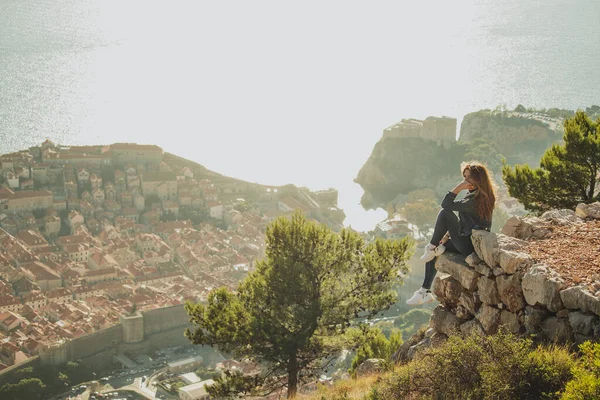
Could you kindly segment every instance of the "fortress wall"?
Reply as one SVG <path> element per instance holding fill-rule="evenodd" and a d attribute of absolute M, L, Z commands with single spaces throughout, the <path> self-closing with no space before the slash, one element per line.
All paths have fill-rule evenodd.
<path fill-rule="evenodd" d="M 26 360 L 21 363 L 13 365 L 0 371 L 0 387 L 6 383 L 14 383 L 19 380 L 15 373 L 19 370 L 23 368 L 30 367 L 36 367 L 40 365 L 41 361 L 39 356 L 35 356 Z"/>
<path fill-rule="evenodd" d="M 101 352 L 107 350 L 114 348 L 122 342 L 122 326 L 119 324 L 112 327 L 75 339 L 68 344 L 69 349 L 68 354 L 68 360 L 71 361 L 81 358 L 85 358 Z"/>
<path fill-rule="evenodd" d="M 189 315 L 188 317 L 183 304 L 174 306 L 142 312 L 144 319 L 144 335 L 146 336 L 165 331 L 171 330 L 176 327 L 185 327 L 189 325 Z"/>
<path fill-rule="evenodd" d="M 184 335 L 185 327 L 181 327 L 162 332 L 157 333 L 147 336 L 143 342 L 137 343 L 124 343 L 119 346 L 119 352 L 143 352 L 150 351 L 166 347 L 183 345 L 187 345 L 191 343 Z"/>

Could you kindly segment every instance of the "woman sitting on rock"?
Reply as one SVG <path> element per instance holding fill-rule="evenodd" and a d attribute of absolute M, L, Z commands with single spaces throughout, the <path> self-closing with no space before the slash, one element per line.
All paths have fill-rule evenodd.
<path fill-rule="evenodd" d="M 424 281 L 421 288 L 405 303 L 409 305 L 418 305 L 433 302 L 434 298 L 430 290 L 434 278 L 436 274 L 435 259 L 447 250 L 451 252 L 462 254 L 466 257 L 474 251 L 471 239 L 472 229 L 490 230 L 496 197 L 494 191 L 491 175 L 486 166 L 481 163 L 475 161 L 461 164 L 463 179 L 453 190 L 447 193 L 441 204 L 442 209 L 437 216 L 433 235 L 430 242 L 425 248 L 425 253 L 421 258 L 426 264 Z M 457 195 L 464 190 L 468 191 L 464 198 L 456 200 Z M 458 211 L 458 218 L 454 212 Z"/>

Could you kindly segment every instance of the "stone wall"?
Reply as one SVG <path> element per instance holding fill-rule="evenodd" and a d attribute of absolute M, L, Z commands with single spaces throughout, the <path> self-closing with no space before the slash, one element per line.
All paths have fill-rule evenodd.
<path fill-rule="evenodd" d="M 172 329 L 175 327 L 185 326 L 189 325 L 189 317 L 185 310 L 184 305 L 180 304 L 175 306 L 151 310 L 142 312 L 144 319 L 144 335 L 146 336 Z"/>
<path fill-rule="evenodd" d="M 430 329 L 419 343 L 406 344 L 396 358 L 403 359 L 417 348 L 426 347 L 437 339 L 443 339 L 450 335 L 493 334 L 502 328 L 516 334 L 530 336 L 545 342 L 574 343 L 600 339 L 600 296 L 591 292 L 583 285 L 568 285 L 560 275 L 546 265 L 536 263 L 527 252 L 528 238 L 542 239 L 548 237 L 554 225 L 582 223 L 585 218 L 600 218 L 600 202 L 592 205 L 580 205 L 576 213 L 569 210 L 548 211 L 539 218 L 511 218 L 503 229 L 503 234 L 496 234 L 484 231 L 474 231 L 471 238 L 476 252 L 466 257 L 450 253 L 438 257 L 436 267 L 439 272 L 434 281 L 433 291 L 440 304 L 434 309 L 430 322 Z"/>

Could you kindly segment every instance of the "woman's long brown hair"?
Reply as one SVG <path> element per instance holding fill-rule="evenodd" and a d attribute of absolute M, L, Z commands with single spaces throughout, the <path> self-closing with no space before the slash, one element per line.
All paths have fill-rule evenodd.
<path fill-rule="evenodd" d="M 470 174 L 469 181 L 471 183 L 476 187 L 477 193 L 475 194 L 476 204 L 476 211 L 480 218 L 490 221 L 494 210 L 496 198 L 492 175 L 484 164 L 475 161 L 461 163 L 461 171 L 464 175 L 465 170 L 469 170 Z"/>

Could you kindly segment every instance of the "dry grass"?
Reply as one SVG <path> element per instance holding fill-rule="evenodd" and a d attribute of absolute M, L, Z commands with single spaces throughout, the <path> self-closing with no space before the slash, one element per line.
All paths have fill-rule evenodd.
<path fill-rule="evenodd" d="M 383 376 L 379 374 L 373 374 L 373 375 L 362 377 L 363 378 L 342 380 L 337 382 L 332 386 L 320 385 L 317 391 L 310 395 L 298 395 L 297 400 L 315 400 L 341 398 L 346 392 L 348 399 L 357 400 L 361 400 L 367 396 L 375 382 Z"/>

